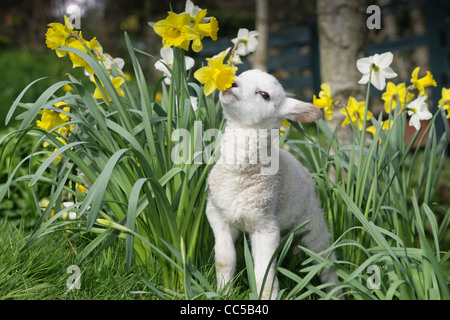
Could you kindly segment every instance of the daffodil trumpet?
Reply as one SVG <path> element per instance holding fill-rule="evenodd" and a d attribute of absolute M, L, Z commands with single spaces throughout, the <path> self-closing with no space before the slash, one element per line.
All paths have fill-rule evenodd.
<path fill-rule="evenodd" d="M 439 108 L 440 108 L 444 109 L 447 113 L 446 119 L 450 119 L 450 88 L 442 88 L 442 96 L 438 103 Z"/>
<path fill-rule="evenodd" d="M 224 91 L 231 87 L 235 80 L 235 72 L 237 71 L 237 67 L 233 67 L 227 64 L 223 63 L 226 53 L 227 52 L 223 52 L 222 54 L 214 58 L 207 58 L 208 66 L 203 67 L 199 69 L 194 73 L 194 77 L 201 83 L 205 85 L 204 88 L 204 92 L 206 96 L 210 95 L 216 88 L 220 91 Z"/>
<path fill-rule="evenodd" d="M 324 82 L 321 86 L 321 90 L 322 89 L 319 93 L 319 98 L 317 98 L 315 94 L 313 97 L 313 104 L 319 108 L 324 110 L 325 117 L 328 121 L 333 119 L 333 114 L 334 110 L 333 108 L 335 101 L 331 97 L 331 90 L 329 85 L 325 83 Z"/>

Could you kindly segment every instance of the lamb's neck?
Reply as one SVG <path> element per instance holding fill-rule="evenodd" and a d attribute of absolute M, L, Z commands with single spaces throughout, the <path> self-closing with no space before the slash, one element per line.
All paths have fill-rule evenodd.
<path fill-rule="evenodd" d="M 258 129 L 227 125 L 222 137 L 221 156 L 225 164 L 254 165 L 268 164 L 269 161 L 272 154 L 272 141 L 275 137 L 274 133 L 278 133 L 278 130 L 268 129 Z"/>

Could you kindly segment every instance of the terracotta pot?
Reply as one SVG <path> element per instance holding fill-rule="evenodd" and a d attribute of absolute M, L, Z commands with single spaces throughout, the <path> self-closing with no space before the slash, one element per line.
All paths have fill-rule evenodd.
<path fill-rule="evenodd" d="M 409 126 L 409 119 L 407 120 L 405 136 L 406 145 L 408 145 L 416 131 L 415 127 L 411 126 Z M 426 130 L 430 123 L 430 120 L 424 120 L 422 121 L 421 122 L 421 129 L 419 135 L 414 144 L 414 148 L 417 148 L 423 134 Z M 420 147 L 424 147 L 426 144 L 428 137 L 428 133 L 427 136 L 424 138 Z M 449 124 L 450 127 L 450 119 L 447 119 Z M 450 141 L 449 144 L 450 146 Z"/>

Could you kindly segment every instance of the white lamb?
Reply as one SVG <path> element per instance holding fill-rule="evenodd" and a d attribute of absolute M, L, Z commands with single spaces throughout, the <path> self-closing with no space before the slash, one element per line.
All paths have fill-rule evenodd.
<path fill-rule="evenodd" d="M 287 231 L 307 220 L 310 222 L 299 232 L 300 243 L 315 252 L 321 252 L 329 247 L 330 233 L 317 200 L 312 179 L 308 171 L 288 152 L 271 145 L 270 129 L 278 129 L 282 118 L 305 122 L 311 122 L 319 119 L 322 113 L 316 106 L 287 97 L 281 85 L 273 76 L 258 70 L 249 70 L 237 77 L 232 87 L 220 93 L 220 98 L 227 123 L 222 139 L 221 152 L 219 160 L 212 169 L 208 178 L 209 192 L 206 214 L 215 236 L 215 259 L 218 289 L 222 290 L 234 276 L 236 260 L 234 243 L 242 227 L 250 236 L 253 260 L 255 267 L 255 277 L 258 290 L 263 290 L 262 299 L 276 298 L 278 294 L 278 281 L 274 278 L 275 262 L 271 266 L 263 289 L 263 278 L 272 256 L 280 241 L 280 232 Z M 337 282 L 337 276 L 326 268 L 321 275 L 322 283 Z M 264 161 L 263 155 L 270 155 L 271 162 Z M 275 162 L 276 170 L 268 170 Z M 333 253 L 329 259 L 334 259 Z"/>

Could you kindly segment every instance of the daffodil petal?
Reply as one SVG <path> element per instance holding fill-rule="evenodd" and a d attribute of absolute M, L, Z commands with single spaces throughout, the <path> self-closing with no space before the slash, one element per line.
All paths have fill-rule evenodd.
<path fill-rule="evenodd" d="M 387 52 L 378 56 L 378 61 L 375 62 L 375 65 L 376 64 L 382 69 L 388 68 L 391 63 L 392 63 L 393 59 L 393 55 L 391 52 Z"/>
<path fill-rule="evenodd" d="M 215 89 L 215 85 L 213 80 L 208 80 L 205 84 L 204 88 L 204 92 L 206 96 L 210 95 L 216 88 Z"/>
<path fill-rule="evenodd" d="M 370 76 L 370 74 L 369 73 L 364 73 L 366 74 L 363 74 L 362 78 L 357 82 L 360 84 L 364 84 L 368 83 Z"/>
<path fill-rule="evenodd" d="M 393 68 L 388 67 L 381 70 L 383 76 L 388 79 L 393 78 L 398 76 L 398 74 L 391 69 Z"/>
<path fill-rule="evenodd" d="M 381 72 L 373 72 L 372 76 L 371 77 L 371 82 L 374 86 L 376 88 L 379 90 L 383 90 L 384 89 L 386 84 L 385 79 Z"/>
<path fill-rule="evenodd" d="M 362 58 L 358 60 L 357 61 L 357 67 L 358 71 L 364 74 L 368 73 L 370 72 L 370 68 L 372 64 L 373 63 L 371 58 L 369 57 L 365 58 Z"/>

